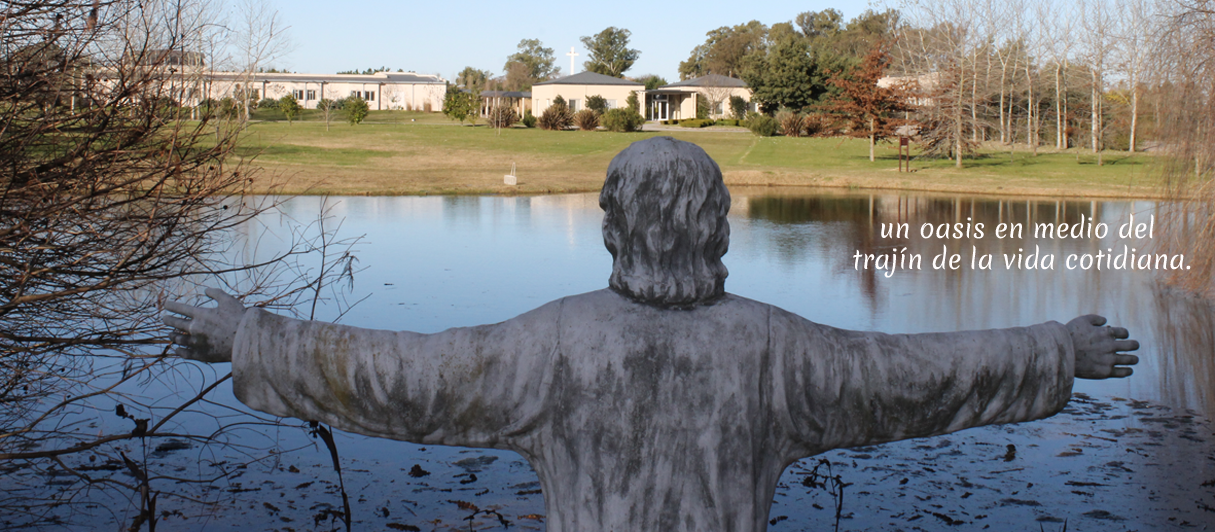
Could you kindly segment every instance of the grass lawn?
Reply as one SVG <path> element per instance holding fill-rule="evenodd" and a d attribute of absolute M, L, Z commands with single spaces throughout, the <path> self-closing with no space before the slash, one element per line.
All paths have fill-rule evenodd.
<path fill-rule="evenodd" d="M 1106 197 L 1155 197 L 1159 195 L 1151 170 L 1151 155 L 1105 152 L 1103 166 L 1098 166 L 1094 154 L 1075 150 L 1059 153 L 1041 148 L 1035 157 L 1022 147 L 1011 155 L 1007 149 L 986 152 L 957 170 L 951 161 L 916 161 L 912 173 L 899 173 L 896 146 L 879 144 L 877 162 L 869 162 L 866 140 L 839 138 L 760 138 L 738 128 L 681 129 L 657 132 L 626 133 L 567 131 L 555 132 L 517 127 L 498 131 L 483 125 L 458 127 L 439 113 L 375 112 L 361 125 L 350 126 L 339 113 L 328 129 L 313 110 L 290 125 L 266 111 L 248 128 L 240 157 L 256 156 L 254 166 L 263 168 L 257 189 L 268 190 L 271 179 L 287 178 L 283 192 L 345 195 L 436 194 L 524 194 L 593 191 L 600 189 L 610 159 L 634 141 L 663 134 L 698 144 L 721 166 L 727 185 L 785 186 L 789 185 L 920 190 L 995 194 Z M 502 180 L 514 163 L 519 186 L 504 186 Z"/>

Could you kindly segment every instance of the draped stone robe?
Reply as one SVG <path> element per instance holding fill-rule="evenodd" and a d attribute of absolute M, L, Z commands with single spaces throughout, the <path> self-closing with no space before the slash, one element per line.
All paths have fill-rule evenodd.
<path fill-rule="evenodd" d="M 520 453 L 534 466 L 542 485 L 550 532 L 619 531 L 764 531 L 778 478 L 790 462 L 832 449 L 942 434 L 974 426 L 1032 420 L 1056 414 L 1068 403 L 1073 381 L 1073 345 L 1065 326 L 1055 322 L 1024 328 L 932 334 L 898 335 L 843 330 L 817 324 L 770 305 L 731 295 L 690 310 L 666 310 L 638 303 L 607 289 L 557 300 L 505 322 L 427 334 L 373 330 L 285 318 L 255 308 L 244 314 L 233 355 L 235 395 L 248 406 L 274 415 L 320 421 L 350 432 L 421 443 L 507 449 Z"/>

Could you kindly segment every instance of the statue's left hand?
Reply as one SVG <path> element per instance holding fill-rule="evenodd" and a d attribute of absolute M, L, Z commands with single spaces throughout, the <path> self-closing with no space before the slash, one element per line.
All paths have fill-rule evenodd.
<path fill-rule="evenodd" d="M 1109 326 L 1101 327 L 1107 322 L 1104 317 L 1096 315 L 1087 315 L 1073 319 L 1066 325 L 1073 342 L 1075 354 L 1074 372 L 1076 378 L 1091 379 L 1104 379 L 1112 377 L 1127 377 L 1133 373 L 1132 368 L 1124 366 L 1136 365 L 1139 360 L 1138 356 L 1119 353 L 1126 351 L 1133 351 L 1139 349 L 1139 343 L 1134 340 L 1128 340 L 1129 334 L 1126 328 Z"/>
<path fill-rule="evenodd" d="M 180 357 L 211 363 L 231 361 L 235 337 L 246 309 L 241 302 L 234 297 L 216 288 L 207 288 L 204 293 L 219 304 L 212 308 L 190 306 L 174 301 L 165 302 L 165 307 L 168 311 L 187 317 L 183 318 L 167 314 L 163 318 L 164 323 L 176 329 L 169 335 L 172 342 L 180 346 L 175 352 Z"/>

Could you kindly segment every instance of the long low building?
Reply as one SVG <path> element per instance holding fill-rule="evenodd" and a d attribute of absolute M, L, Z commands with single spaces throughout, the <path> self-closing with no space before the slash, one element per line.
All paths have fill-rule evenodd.
<path fill-rule="evenodd" d="M 351 74 L 247 73 L 210 71 L 206 69 L 188 66 L 176 68 L 161 65 L 155 69 L 164 73 L 152 75 L 158 80 L 156 90 L 184 106 L 193 107 L 208 99 L 239 98 L 245 97 L 256 102 L 264 98 L 279 99 L 291 93 L 305 109 L 315 109 L 321 99 L 335 100 L 355 96 L 366 100 L 371 110 L 403 110 L 437 112 L 442 110 L 447 81 L 439 76 L 405 72 L 381 72 L 367 75 Z M 100 83 L 114 83 L 119 78 L 117 74 L 100 71 L 95 74 Z"/>
<path fill-rule="evenodd" d="M 255 73 L 251 74 L 218 72 L 200 78 L 203 97 L 217 99 L 248 93 L 255 101 L 264 98 L 278 99 L 292 93 L 304 108 L 314 109 L 322 98 L 332 100 L 354 96 L 364 98 L 372 110 L 409 110 L 433 112 L 441 111 L 446 88 L 446 80 L 437 76 L 406 72 L 381 72 L 369 75 L 339 74 Z"/>

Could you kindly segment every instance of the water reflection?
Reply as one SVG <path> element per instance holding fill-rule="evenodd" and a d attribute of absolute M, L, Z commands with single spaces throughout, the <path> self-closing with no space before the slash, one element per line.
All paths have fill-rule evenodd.
<path fill-rule="evenodd" d="M 968 433 L 924 451 L 922 441 L 832 456 L 853 463 L 846 479 L 896 494 L 856 512 L 885 517 L 880 508 L 907 509 L 897 481 L 920 474 L 917 461 L 954 452 L 965 459 L 942 458 L 927 467 L 995 487 L 1006 495 L 1030 483 L 1058 485 L 1059 493 L 1039 500 L 1076 496 L 1062 481 L 1068 475 L 1096 475 L 1092 482 L 1126 473 L 1109 464 L 1131 464 L 1123 455 L 1148 457 L 1147 462 L 1202 464 L 1181 479 L 1197 491 L 1207 468 L 1206 451 L 1156 442 L 1126 444 L 1142 422 L 1186 437 L 1183 417 L 1167 416 L 1138 399 L 1210 416 L 1215 410 L 1215 316 L 1211 306 L 1160 287 L 1151 271 L 1067 270 L 1059 258 L 1127 245 L 1150 250 L 1150 238 L 1120 238 L 1115 231 L 1104 238 L 1056 239 L 1033 237 L 1033 224 L 1094 221 L 1115 227 L 1130 215 L 1149 216 L 1156 211 L 1154 202 L 1106 202 L 1011 198 L 948 197 L 914 194 L 867 194 L 779 189 L 735 189 L 733 195 L 727 291 L 773 304 L 818 322 L 845 328 L 899 332 L 918 332 L 1018 326 L 1097 312 L 1128 328 L 1144 345 L 1135 377 L 1119 381 L 1078 382 L 1076 390 L 1098 399 L 1075 403 L 1079 413 L 1020 427 Z M 359 261 L 369 267 L 355 282 L 370 297 L 343 320 L 364 327 L 429 331 L 507 319 L 559 297 L 606 287 L 611 260 L 602 243 L 597 194 L 531 197 L 393 198 L 342 198 L 335 209 L 348 233 L 369 235 Z M 462 458 L 457 452 L 433 447 L 423 453 L 398 442 L 350 438 L 343 447 L 354 460 L 398 460 L 384 470 L 407 470 L 418 458 L 451 465 Z M 924 256 L 921 270 L 886 271 L 855 268 L 854 254 L 879 254 L 901 249 Z M 1034 249 L 1057 256 L 1054 270 L 1007 269 L 1002 256 Z M 1020 446 L 1021 457 L 1049 465 L 1021 473 L 1005 487 L 1006 466 L 983 453 L 1002 457 L 1006 443 Z M 985 237 L 923 238 L 922 225 L 984 223 Z M 1177 468 L 1164 471 L 1144 468 L 1134 481 L 1159 492 L 1177 483 Z M 960 496 L 957 478 L 935 476 L 916 493 L 923 497 Z M 533 480 L 518 457 L 506 458 L 493 478 L 523 484 Z M 934 270 L 930 260 L 943 251 L 964 255 L 967 268 Z M 1000 239 L 992 231 L 1000 223 L 1025 223 L 1024 233 Z M 976 513 L 1017 515 L 1031 510 L 999 506 L 999 497 Z M 992 254 L 996 261 L 991 270 L 970 270 L 968 256 Z M 1139 511 L 1137 491 L 1111 495 L 1111 500 Z M 318 198 L 297 198 L 290 207 L 300 213 L 315 212 Z M 809 512 L 790 489 L 784 506 L 773 507 L 774 519 L 784 507 Z M 883 237 L 882 224 L 908 224 L 909 235 Z M 1039 434 L 1031 449 L 1011 435 L 1014 430 Z M 434 493 L 438 506 L 452 496 Z M 883 521 L 862 525 L 889 529 Z M 799 517 L 791 513 L 790 530 Z M 1082 530 L 1075 520 L 1069 530 Z"/>

